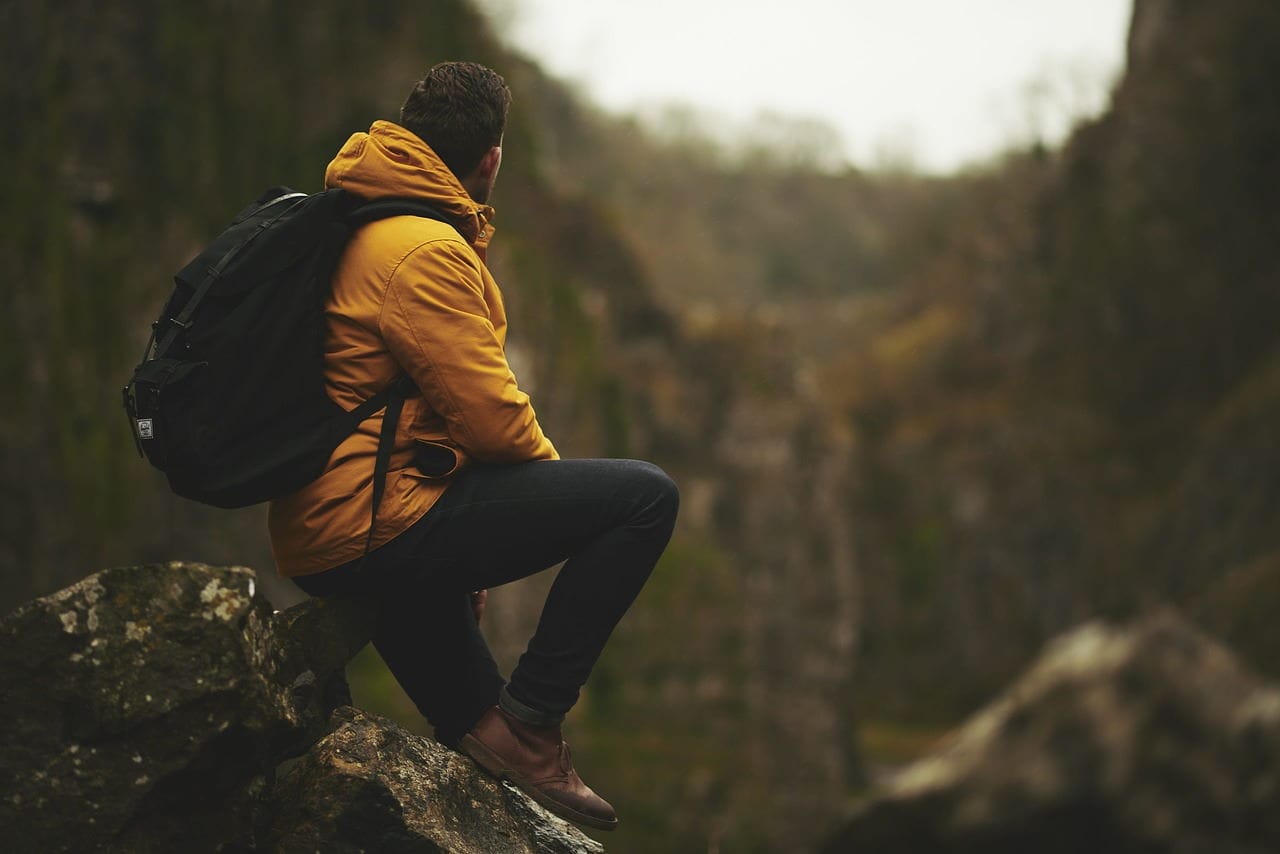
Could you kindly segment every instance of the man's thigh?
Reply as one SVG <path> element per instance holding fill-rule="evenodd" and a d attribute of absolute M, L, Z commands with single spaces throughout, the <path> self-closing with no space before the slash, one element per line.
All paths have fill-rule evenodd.
<path fill-rule="evenodd" d="M 557 564 L 634 516 L 660 492 L 667 478 L 653 465 L 639 461 L 604 459 L 577 459 L 501 465 L 475 465 L 463 472 L 430 513 L 429 532 L 414 548 L 421 563 L 415 570 L 428 571 L 436 582 L 472 589 L 501 585 Z"/>

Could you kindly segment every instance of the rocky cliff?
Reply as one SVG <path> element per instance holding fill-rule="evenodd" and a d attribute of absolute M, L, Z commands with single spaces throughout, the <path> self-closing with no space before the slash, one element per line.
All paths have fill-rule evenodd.
<path fill-rule="evenodd" d="M 879 851 L 907 854 L 1058 852 L 1142 852 L 1258 854 L 1280 850 L 1280 688 L 1249 673 L 1227 649 L 1167 610 L 1123 628 L 1089 623 L 1054 641 L 1025 675 L 957 731 L 943 749 L 900 772 L 880 795 L 865 803 L 824 849 L 825 853 Z"/>
<path fill-rule="evenodd" d="M 0 836 L 9 852 L 319 851 L 336 852 L 598 852 L 604 849 L 515 790 L 484 775 L 467 759 L 388 721 L 350 708 L 342 666 L 368 637 L 368 614 L 358 602 L 312 602 L 275 614 L 256 590 L 252 570 L 176 562 L 102 571 L 67 589 L 28 603 L 0 620 Z"/>

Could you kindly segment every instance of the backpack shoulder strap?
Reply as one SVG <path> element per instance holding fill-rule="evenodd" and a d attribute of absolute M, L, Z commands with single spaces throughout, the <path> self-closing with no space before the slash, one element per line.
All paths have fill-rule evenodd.
<path fill-rule="evenodd" d="M 367 417 L 385 406 L 376 454 L 372 488 L 372 497 L 370 526 L 361 567 L 371 548 L 377 521 L 379 508 L 383 495 L 400 414 L 406 399 L 417 392 L 415 384 L 407 375 L 401 374 L 395 381 L 347 414 L 353 428 Z"/>

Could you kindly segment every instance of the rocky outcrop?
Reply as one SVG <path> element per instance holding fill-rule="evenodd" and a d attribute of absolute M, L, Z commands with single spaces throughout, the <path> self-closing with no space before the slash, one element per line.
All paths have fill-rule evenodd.
<path fill-rule="evenodd" d="M 1240 666 L 1228 651 L 1172 613 L 1162 611 L 1124 630 L 1091 623 L 1054 642 L 1024 677 L 958 731 L 949 747 L 899 773 L 884 793 L 863 805 L 823 851 L 893 851 L 897 854 L 967 852 L 1199 852 L 1221 854 L 1259 854 L 1280 850 L 1280 689 L 1263 683 Z"/>
<path fill-rule="evenodd" d="M 600 847 L 517 792 L 490 779 L 461 757 L 384 721 L 351 710 L 342 667 L 369 638 L 371 614 L 363 603 L 312 601 L 277 615 L 256 591 L 251 569 L 173 563 L 107 570 L 20 608 L 0 620 L 0 833 L 10 851 L 198 851 L 311 850 L 340 851 L 600 851 Z"/>
<path fill-rule="evenodd" d="M 489 854 L 493 852 L 565 854 L 604 850 L 558 819 L 552 818 L 509 784 L 498 785 L 477 772 L 472 761 L 435 743 L 413 735 L 388 722 L 346 706 L 334 714 L 335 728 L 282 775 L 272 798 L 277 819 L 269 834 L 268 850 L 289 852 L 444 851 L 460 854 Z"/>

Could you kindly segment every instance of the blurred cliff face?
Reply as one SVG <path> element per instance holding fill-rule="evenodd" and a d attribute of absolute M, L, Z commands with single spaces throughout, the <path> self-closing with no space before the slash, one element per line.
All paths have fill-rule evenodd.
<path fill-rule="evenodd" d="M 1267 3 L 1245 3 L 1218 17 L 1195 4 L 1151 2 L 1136 7 L 1129 69 L 1104 117 L 1080 129 L 1062 153 L 1017 158 L 975 180 L 965 200 L 968 222 L 952 220 L 946 248 L 889 299 L 885 322 L 870 322 L 848 364 L 870 379 L 871 393 L 854 395 L 861 440 L 859 482 L 871 491 L 854 518 L 863 519 L 864 575 L 882 605 L 870 609 L 863 672 L 873 698 L 894 695 L 875 686 L 915 686 L 901 697 L 909 709 L 925 691 L 943 687 L 942 705 L 992 689 L 1048 631 L 1096 613 L 1123 613 L 1148 602 L 1175 601 L 1243 648 L 1257 666 L 1272 668 L 1273 634 L 1259 614 L 1277 604 L 1275 483 L 1280 459 L 1259 425 L 1275 413 L 1277 351 L 1275 282 L 1280 214 L 1263 190 L 1277 179 L 1280 112 L 1266 89 L 1279 72 L 1280 15 Z"/>

